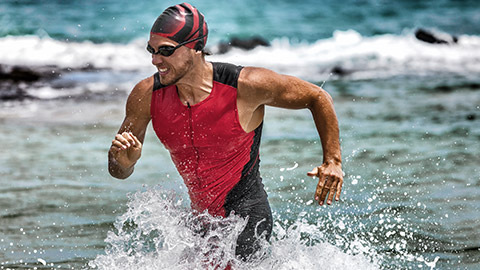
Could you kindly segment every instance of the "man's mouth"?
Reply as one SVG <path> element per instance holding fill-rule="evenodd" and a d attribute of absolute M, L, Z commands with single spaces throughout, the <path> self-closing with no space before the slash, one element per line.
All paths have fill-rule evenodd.
<path fill-rule="evenodd" d="M 166 74 L 168 70 L 168 68 L 159 68 L 158 71 L 162 74 Z"/>

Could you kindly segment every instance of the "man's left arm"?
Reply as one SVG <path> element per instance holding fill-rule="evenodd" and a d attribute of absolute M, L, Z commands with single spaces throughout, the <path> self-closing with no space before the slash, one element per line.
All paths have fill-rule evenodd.
<path fill-rule="evenodd" d="M 315 198 L 322 206 L 326 199 L 329 206 L 334 200 L 339 201 L 343 183 L 343 177 L 338 122 L 331 96 L 321 88 L 313 84 L 292 76 L 281 75 L 267 69 L 247 67 L 242 71 L 241 78 L 241 83 L 248 95 L 242 95 L 248 98 L 249 102 L 254 106 L 260 107 L 266 105 L 290 109 L 297 109 L 308 108 L 312 113 L 315 124 L 321 140 L 323 151 L 323 163 L 306 174 L 313 177 L 318 177 L 319 181 L 315 193 Z"/>

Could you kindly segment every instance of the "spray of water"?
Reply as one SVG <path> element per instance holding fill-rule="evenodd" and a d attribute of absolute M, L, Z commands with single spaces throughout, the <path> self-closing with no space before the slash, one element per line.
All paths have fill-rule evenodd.
<path fill-rule="evenodd" d="M 324 234 L 321 229 L 322 224 L 312 224 L 302 217 L 306 214 L 301 212 L 298 220 L 291 222 L 277 220 L 274 225 L 273 236 L 269 243 L 263 240 L 260 255 L 248 262 L 241 261 L 235 257 L 236 239 L 246 224 L 246 220 L 234 215 L 224 218 L 211 216 L 207 213 L 192 213 L 181 199 L 177 198 L 173 192 L 168 192 L 158 188 L 151 188 L 144 192 L 140 192 L 130 195 L 127 212 L 117 218 L 114 231 L 108 233 L 106 240 L 108 246 L 103 255 L 99 255 L 89 263 L 89 267 L 96 269 L 118 269 L 122 270 L 135 269 L 225 269 L 228 265 L 235 269 L 325 269 L 334 267 L 340 269 L 379 269 L 378 264 L 360 251 L 367 249 L 362 242 L 351 243 L 356 252 L 346 252 L 333 244 L 324 242 Z"/>

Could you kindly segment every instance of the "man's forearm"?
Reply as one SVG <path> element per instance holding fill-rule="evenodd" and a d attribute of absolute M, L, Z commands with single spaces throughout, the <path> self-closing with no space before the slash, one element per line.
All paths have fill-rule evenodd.
<path fill-rule="evenodd" d="M 321 94 L 310 109 L 312 113 L 315 123 L 318 132 L 321 140 L 323 151 L 323 163 L 331 163 L 340 164 L 342 163 L 341 156 L 341 152 L 339 138 L 339 130 L 337 117 L 334 109 L 333 102 L 329 94 L 323 90 L 321 90 Z"/>

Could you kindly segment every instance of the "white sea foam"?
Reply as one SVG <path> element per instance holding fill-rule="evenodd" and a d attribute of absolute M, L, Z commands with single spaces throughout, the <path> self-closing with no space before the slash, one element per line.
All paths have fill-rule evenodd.
<path fill-rule="evenodd" d="M 273 40 L 271 47 L 258 47 L 248 52 L 236 48 L 227 53 L 210 56 L 208 60 L 236 63 L 235 64 L 267 67 L 279 72 L 298 76 L 312 80 L 326 79 L 334 67 L 339 67 L 353 78 L 373 78 L 407 74 L 416 74 L 449 72 L 474 75 L 480 73 L 480 37 L 464 35 L 458 37 L 458 44 L 430 44 L 417 40 L 410 30 L 401 35 L 387 34 L 369 37 L 365 37 L 353 30 L 347 31 L 335 31 L 331 38 L 321 39 L 313 43 L 295 43 L 286 38 Z M 0 63 L 14 65 L 52 65 L 64 68 L 79 68 L 87 66 L 117 70 L 149 71 L 153 69 L 150 56 L 145 49 L 146 40 L 136 40 L 127 44 L 80 42 L 64 42 L 47 37 L 29 36 L 7 36 L 0 39 Z M 212 51 L 216 52 L 216 45 L 211 45 Z"/>
<path fill-rule="evenodd" d="M 299 76 L 307 79 L 316 80 L 328 77 L 333 67 L 339 67 L 353 78 L 372 78 L 385 77 L 406 74 L 413 74 L 450 72 L 463 74 L 480 73 L 480 36 L 460 36 L 457 44 L 430 44 L 417 40 L 411 32 L 403 35 L 392 35 L 388 34 L 370 37 L 364 37 L 354 30 L 348 31 L 335 31 L 332 38 L 319 40 L 312 44 L 302 43 L 293 45 L 288 39 L 273 40 L 272 47 L 258 47 L 247 54 L 239 49 L 235 49 L 225 55 L 219 55 L 211 58 L 215 60 L 237 63 L 243 65 L 262 66 L 293 75 Z"/>
<path fill-rule="evenodd" d="M 322 225 L 310 224 L 304 221 L 298 221 L 291 225 L 287 225 L 277 221 L 274 225 L 274 236 L 271 240 L 271 244 L 264 243 L 262 251 L 263 258 L 247 263 L 237 260 L 234 254 L 236 238 L 243 229 L 246 221 L 233 215 L 227 218 L 215 218 L 206 214 L 194 215 L 189 212 L 181 200 L 175 199 L 170 193 L 153 188 L 143 192 L 139 192 L 131 196 L 127 212 L 118 218 L 115 224 L 116 230 L 109 232 L 106 241 L 108 245 L 105 255 L 99 255 L 88 264 L 91 268 L 100 269 L 224 269 L 229 263 L 235 269 L 324 269 L 328 268 L 349 269 L 378 269 L 374 254 L 370 257 L 358 251 L 362 250 L 360 242 L 354 245 L 357 253 L 343 251 L 334 245 L 322 242 L 323 234 L 320 229 Z M 201 224 L 210 223 L 209 230 L 202 236 L 195 232 Z"/>
<path fill-rule="evenodd" d="M 57 66 L 63 68 L 80 68 L 90 66 L 97 68 L 108 68 L 120 70 L 132 70 L 150 68 L 150 57 L 144 48 L 145 44 L 141 41 L 134 41 L 128 44 L 118 44 L 106 43 L 96 44 L 88 41 L 82 42 L 68 42 L 56 40 L 48 37 L 28 36 L 7 36 L 0 39 L 0 50 L 2 53 L 0 56 L 0 63 L 12 65 L 42 66 L 49 65 Z"/>

